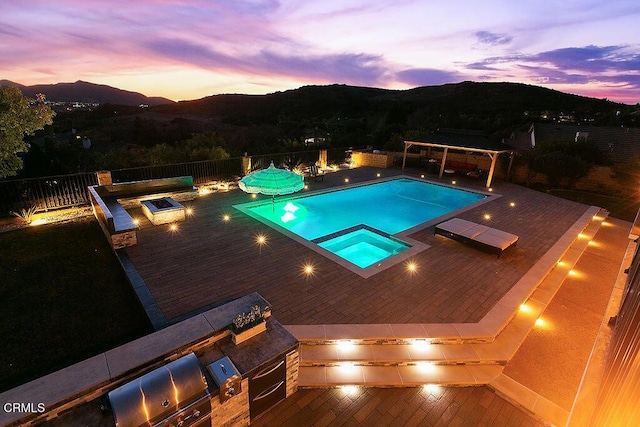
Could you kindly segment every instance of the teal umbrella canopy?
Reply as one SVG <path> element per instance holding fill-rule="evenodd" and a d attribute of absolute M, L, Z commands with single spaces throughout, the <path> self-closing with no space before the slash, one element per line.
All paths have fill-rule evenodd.
<path fill-rule="evenodd" d="M 279 195 L 291 194 L 301 190 L 304 186 L 304 180 L 303 176 L 283 169 L 279 169 L 274 166 L 273 161 L 267 169 L 259 170 L 243 177 L 239 183 L 239 187 L 245 192 L 253 194 L 257 193 L 274 196 Z"/>

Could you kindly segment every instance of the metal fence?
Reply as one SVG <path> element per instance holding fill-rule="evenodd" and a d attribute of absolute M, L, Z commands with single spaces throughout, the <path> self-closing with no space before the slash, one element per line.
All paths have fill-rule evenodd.
<path fill-rule="evenodd" d="M 6 216 L 12 211 L 33 207 L 40 211 L 83 205 L 89 203 L 87 187 L 98 183 L 95 172 L 69 175 L 64 175 L 3 181 L 0 182 L 0 216 Z"/>
<path fill-rule="evenodd" d="M 98 183 L 95 172 L 78 174 L 0 181 L 0 217 L 9 215 L 11 211 L 34 207 L 39 211 L 84 205 L 89 203 L 87 187 Z M 111 171 L 113 183 L 182 176 L 192 176 L 196 185 L 218 180 L 228 180 L 242 175 L 242 157 L 225 159 L 123 169 Z M 251 156 L 252 170 L 267 168 L 272 160 L 277 167 L 293 167 L 301 163 L 310 164 L 319 160 L 319 150 L 304 151 Z M 344 161 L 350 149 L 343 148 L 329 149 L 327 155 L 329 163 Z"/>
<path fill-rule="evenodd" d="M 242 174 L 242 161 L 240 157 L 224 159 L 174 164 L 121 169 L 111 171 L 113 183 L 174 177 L 179 176 L 192 176 L 196 185 L 216 180 L 226 180 Z"/>

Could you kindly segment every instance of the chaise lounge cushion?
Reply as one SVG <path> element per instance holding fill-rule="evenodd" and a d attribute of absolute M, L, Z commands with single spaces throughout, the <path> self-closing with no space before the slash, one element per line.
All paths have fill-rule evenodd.
<path fill-rule="evenodd" d="M 499 230 L 490 228 L 481 234 L 474 236 L 474 240 L 478 241 L 485 244 L 505 250 L 512 245 L 518 240 L 518 236 Z"/>
<path fill-rule="evenodd" d="M 449 220 L 439 224 L 435 228 L 434 232 L 456 240 L 462 241 L 498 254 L 512 246 L 515 246 L 518 240 L 518 236 L 480 224 L 458 218 L 453 218 Z"/>

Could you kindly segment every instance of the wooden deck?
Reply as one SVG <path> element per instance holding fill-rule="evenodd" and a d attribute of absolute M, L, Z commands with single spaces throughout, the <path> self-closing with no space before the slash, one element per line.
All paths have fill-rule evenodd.
<path fill-rule="evenodd" d="M 586 210 L 587 206 L 507 183 L 495 182 L 493 192 L 503 196 L 457 216 L 520 236 L 518 245 L 500 258 L 465 245 L 433 234 L 433 227 L 422 230 L 409 236 L 431 246 L 410 259 L 418 265 L 416 272 L 409 273 L 404 262 L 365 279 L 256 220 L 235 209 L 232 205 L 252 201 L 251 197 L 238 189 L 200 197 L 193 202 L 194 215 L 180 224 L 177 231 L 170 231 L 168 226 L 152 226 L 137 209 L 131 212 L 141 220 L 138 245 L 125 249 L 166 318 L 174 321 L 251 292 L 258 292 L 272 304 L 274 316 L 283 324 L 382 323 L 440 323 L 477 322 L 536 262 Z M 340 186 L 347 177 L 350 184 L 376 179 L 377 172 L 384 177 L 401 174 L 400 170 L 361 168 L 326 174 L 324 181 L 309 181 L 310 190 Z M 460 187 L 483 189 L 483 181 L 455 178 Z M 315 267 L 312 275 L 304 275 L 303 266 L 309 263 Z M 259 233 L 266 236 L 266 245 L 258 245 L 255 238 Z M 226 213 L 232 218 L 228 223 L 222 219 Z M 418 175 L 420 171 L 408 171 L 407 175 Z"/>

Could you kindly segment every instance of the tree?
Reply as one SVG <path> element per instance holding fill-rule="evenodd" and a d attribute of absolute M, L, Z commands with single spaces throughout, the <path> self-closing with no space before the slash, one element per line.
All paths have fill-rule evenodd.
<path fill-rule="evenodd" d="M 36 131 L 51 123 L 55 113 L 44 103 L 45 99 L 44 95 L 38 93 L 37 100 L 33 101 L 23 95 L 19 89 L 14 87 L 0 87 L 0 178 L 16 175 L 23 165 L 22 159 L 17 154 L 28 151 L 29 146 L 24 140 L 25 135 L 31 135 Z"/>

